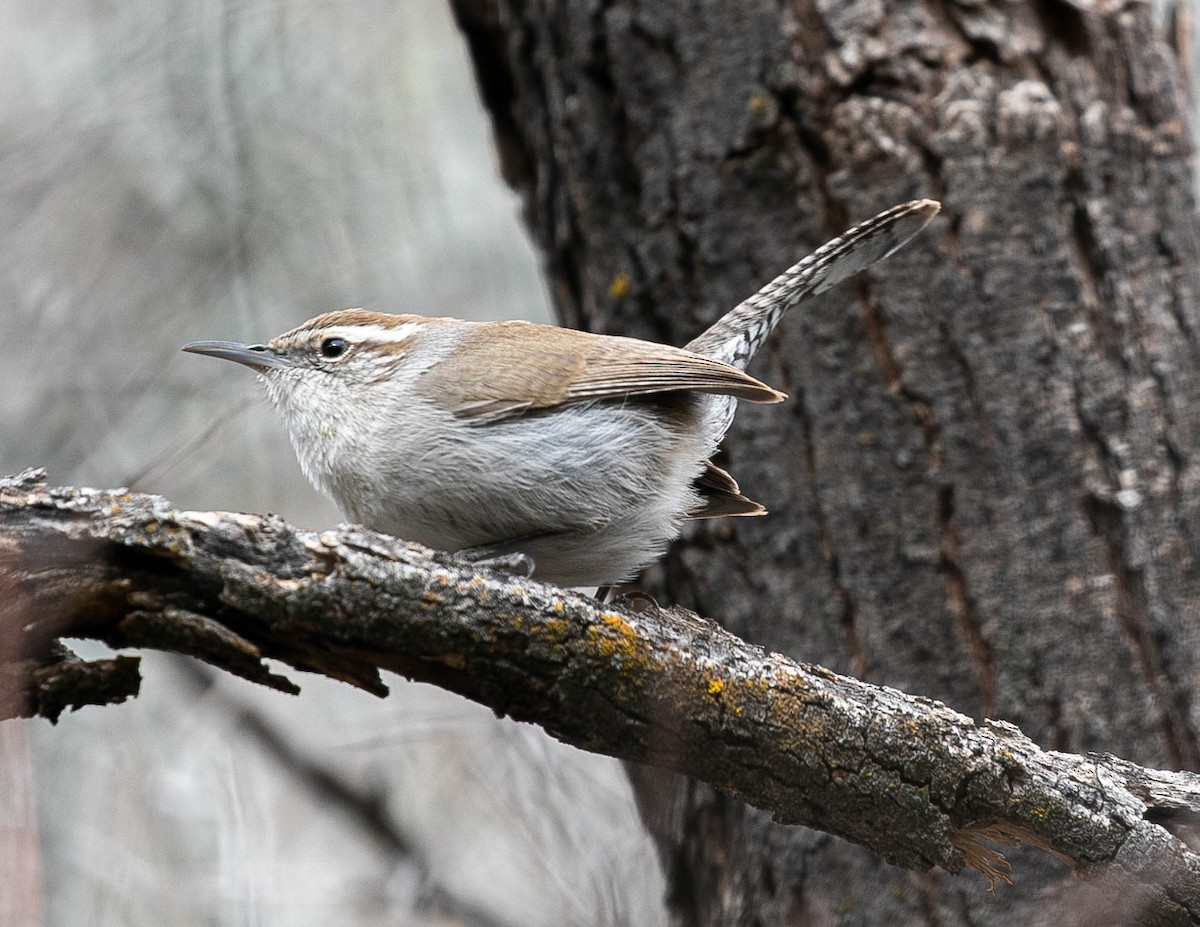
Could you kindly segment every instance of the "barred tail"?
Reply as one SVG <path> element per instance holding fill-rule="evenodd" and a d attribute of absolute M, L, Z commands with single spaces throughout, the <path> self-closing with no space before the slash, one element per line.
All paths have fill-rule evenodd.
<path fill-rule="evenodd" d="M 857 225 L 823 245 L 737 306 L 685 347 L 689 350 L 744 369 L 785 313 L 811 294 L 818 294 L 894 253 L 925 227 L 940 210 L 940 202 L 922 198 L 895 206 Z"/>

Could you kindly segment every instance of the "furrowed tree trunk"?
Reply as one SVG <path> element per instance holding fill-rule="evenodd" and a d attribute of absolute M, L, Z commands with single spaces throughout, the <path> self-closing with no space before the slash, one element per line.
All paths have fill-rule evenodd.
<path fill-rule="evenodd" d="M 792 395 L 788 406 L 742 406 L 723 461 L 768 517 L 697 523 L 641 586 L 660 599 L 726 618 L 735 634 L 801 659 L 937 699 L 973 716 L 1006 719 L 1054 750 L 1114 752 L 1141 764 L 1197 768 L 1200 502 L 1200 348 L 1191 152 L 1176 64 L 1146 5 L 1027 0 L 1012 3 L 674 0 L 639 3 L 454 0 L 495 125 L 505 177 L 522 192 L 564 324 L 681 344 L 814 246 L 875 211 L 919 195 L 943 200 L 944 216 L 898 256 L 790 316 L 751 372 Z M 990 894 L 981 878 L 908 874 L 823 833 L 781 826 L 706 786 L 636 770 L 633 777 L 668 873 L 673 917 L 679 925 L 1133 923 L 1138 911 L 1113 909 L 1040 852 L 1011 852 L 1014 886 Z"/>

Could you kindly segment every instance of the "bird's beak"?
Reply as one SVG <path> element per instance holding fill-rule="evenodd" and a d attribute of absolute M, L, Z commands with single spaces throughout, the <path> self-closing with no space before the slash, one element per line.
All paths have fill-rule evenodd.
<path fill-rule="evenodd" d="M 199 341 L 186 344 L 181 349 L 185 352 L 215 357 L 232 361 L 254 368 L 260 371 L 273 368 L 285 368 L 293 365 L 289 359 L 278 354 L 267 345 L 247 345 L 233 342 L 213 341 Z"/>

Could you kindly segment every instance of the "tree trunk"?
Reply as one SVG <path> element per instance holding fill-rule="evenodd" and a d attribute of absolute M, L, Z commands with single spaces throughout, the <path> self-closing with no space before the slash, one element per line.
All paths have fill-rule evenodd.
<path fill-rule="evenodd" d="M 677 0 L 627 4 L 454 0 L 495 123 L 505 175 L 524 195 L 564 324 L 682 344 L 813 246 L 884 207 L 921 195 L 943 200 L 945 216 L 902 253 L 788 319 L 752 372 L 793 396 L 788 407 L 741 407 L 722 462 L 770 516 L 697 524 L 641 586 L 660 599 L 726 618 L 735 633 L 792 656 L 938 699 L 971 715 L 1011 720 L 1047 748 L 1114 752 L 1141 764 L 1196 768 L 1200 757 L 1197 735 L 1200 582 L 1193 564 L 1200 544 L 1200 345 L 1190 148 L 1175 65 L 1145 6 L 1043 0 L 880 3 Z M 1013 853 L 1015 886 L 990 895 L 982 879 L 910 875 L 825 834 L 782 826 L 699 783 L 638 771 L 633 775 L 667 869 L 677 924 L 932 924 L 1130 923 L 1136 912 L 1104 909 L 1043 854 Z"/>

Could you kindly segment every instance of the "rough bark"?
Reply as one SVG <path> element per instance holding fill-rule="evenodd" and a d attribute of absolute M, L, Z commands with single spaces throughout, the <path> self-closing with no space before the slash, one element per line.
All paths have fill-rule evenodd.
<path fill-rule="evenodd" d="M 803 823 L 843 836 L 910 870 L 975 868 L 993 882 L 1008 879 L 1008 863 L 992 845 L 1031 844 L 1095 883 L 1110 903 L 1136 897 L 1142 923 L 1200 924 L 1200 859 L 1167 827 L 1186 827 L 1200 817 L 1200 776 L 1148 770 L 1110 756 L 1081 756 L 1043 751 L 1010 723 L 975 723 L 941 703 L 864 683 L 751 646 L 714 624 L 682 610 L 597 601 L 548 586 L 475 570 L 420 547 L 350 527 L 318 534 L 295 529 L 272 517 L 174 511 L 159 497 L 116 491 L 48 489 L 33 472 L 0 482 L 0 621 L 5 644 L 3 716 L 37 713 L 53 718 L 63 707 L 119 700 L 137 691 L 126 684 L 134 658 L 95 662 L 83 673 L 57 640 L 72 636 L 184 652 L 268 686 L 298 692 L 294 683 L 264 665 L 265 658 L 340 678 L 380 695 L 387 691 L 376 670 L 387 667 L 459 692 L 578 746 L 697 777 L 788 824 Z"/>
<path fill-rule="evenodd" d="M 1191 157 L 1175 66 L 1146 5 L 1029 0 L 1008 3 L 670 0 L 645 3 L 454 0 L 495 125 L 506 176 L 523 194 L 565 324 L 682 344 L 803 252 L 853 221 L 899 201 L 928 194 L 944 202 L 943 219 L 902 254 L 788 321 L 754 373 L 794 396 L 789 410 L 742 408 L 723 462 L 771 516 L 696 527 L 647 582 L 657 596 L 715 615 L 745 639 L 872 680 L 938 698 L 974 716 L 1009 719 L 1047 748 L 1116 751 L 1145 764 L 1197 766 L 1200 497 L 1200 353 Z M 1081 904 L 1052 865 L 997 899 L 937 878 L 910 879 L 845 844 L 778 826 L 700 784 L 638 779 L 673 884 L 672 906 L 680 924 L 884 923 L 915 924 L 1122 922 L 1127 912 Z"/>

